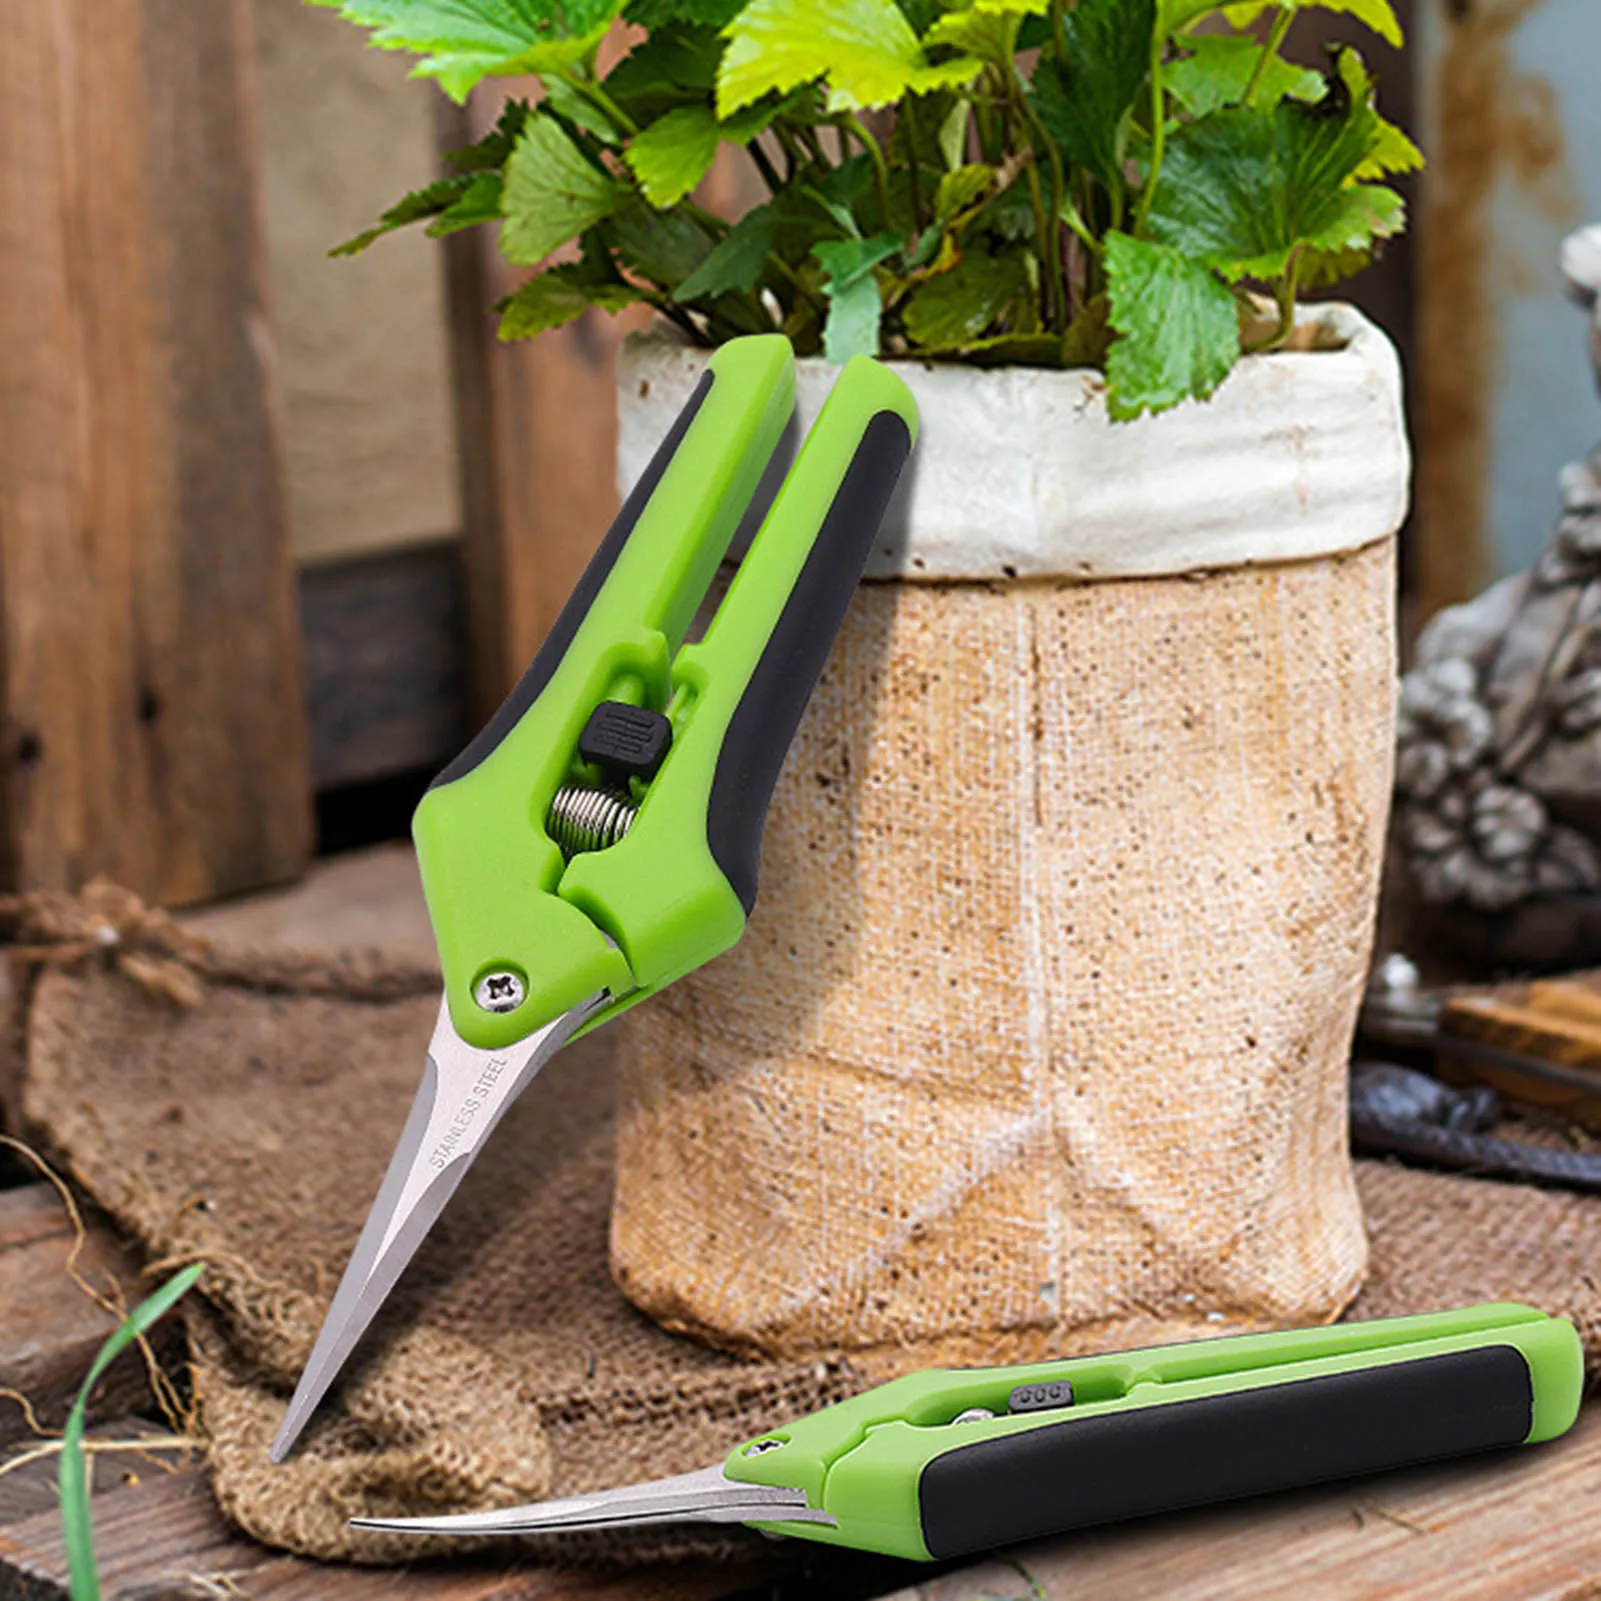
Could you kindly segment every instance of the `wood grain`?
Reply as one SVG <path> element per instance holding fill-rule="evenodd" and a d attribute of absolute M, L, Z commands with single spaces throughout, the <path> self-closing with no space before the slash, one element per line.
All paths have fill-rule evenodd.
<path fill-rule="evenodd" d="M 68 1259 L 74 1236 L 58 1195 L 48 1184 L 39 1183 L 0 1192 L 0 1386 L 27 1397 L 43 1425 L 59 1428 L 95 1352 L 119 1320 L 88 1297 L 67 1273 Z M 130 1257 L 105 1230 L 92 1227 L 76 1263 L 77 1271 L 99 1290 L 124 1289 L 132 1301 L 139 1299 L 138 1274 Z M 132 1350 L 113 1364 L 91 1399 L 98 1416 L 151 1402 L 142 1359 Z M 28 1432 L 20 1403 L 0 1396 L 0 1442 L 23 1439 Z"/>
<path fill-rule="evenodd" d="M 284 532 L 257 222 L 247 0 L 193 7 L 177 0 L 43 0 L 20 9 L 0 57 L 0 376 L 0 861 L 16 886 L 64 888 L 106 872 L 149 897 L 179 904 L 290 877 L 305 865 L 311 836 L 292 580 Z"/>
<path fill-rule="evenodd" d="M 418 1601 L 673 1601 L 712 1601 L 763 1579 L 773 1564 L 738 1567 L 698 1563 L 619 1574 L 527 1568 L 505 1559 L 462 1559 L 401 1570 L 334 1567 L 276 1553 L 229 1527 L 219 1513 L 202 1469 L 190 1467 L 169 1474 L 156 1467 L 140 1473 L 138 1482 L 96 1496 L 92 1505 L 96 1551 L 104 1593 L 114 1597 L 169 1598 L 246 1594 L 254 1601 L 377 1601 L 381 1598 L 414 1598 Z M 23 1595 L 31 1601 L 67 1601 L 66 1572 L 57 1513 L 39 1509 L 0 1529 L 0 1596 Z"/>
<path fill-rule="evenodd" d="M 901 1590 L 891 1601 L 970 1601 L 983 1596 L 1110 1601 L 1160 1596 L 1166 1601 L 1237 1601 L 1316 1596 L 1319 1601 L 1369 1601 L 1378 1596 L 1420 1601 L 1501 1601 L 1535 1597 L 1579 1601 L 1601 1592 L 1601 1407 L 1591 1405 L 1568 1436 L 1551 1444 L 1110 1529 L 1018 1548 L 971 1568 Z"/>
<path fill-rule="evenodd" d="M 499 255 L 493 231 L 476 228 L 444 241 L 461 482 L 472 710 L 479 720 L 487 717 L 527 666 L 615 514 L 614 461 L 615 440 L 614 351 L 628 330 L 646 320 L 639 313 L 606 318 L 594 312 L 527 342 L 499 343 L 493 307 L 520 279 Z M 440 147 L 455 149 L 482 135 L 500 112 L 494 94 L 480 94 L 466 113 L 441 105 Z M 528 86 L 513 83 L 505 94 L 528 93 Z M 613 38 L 606 51 L 621 49 Z"/>
<path fill-rule="evenodd" d="M 305 656 L 312 778 L 318 790 L 444 765 L 466 741 L 462 580 L 458 544 L 452 541 L 305 567 L 300 575 L 300 612 Z"/>

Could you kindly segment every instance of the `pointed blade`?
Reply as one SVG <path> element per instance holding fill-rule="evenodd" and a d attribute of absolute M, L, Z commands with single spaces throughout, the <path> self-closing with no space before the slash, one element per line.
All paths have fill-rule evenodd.
<path fill-rule="evenodd" d="M 513 1046 L 497 1051 L 473 1048 L 458 1036 L 443 1000 L 421 1083 L 394 1155 L 269 1454 L 273 1463 L 281 1463 L 502 1116 L 544 1065 L 610 997 L 602 991 Z"/>
<path fill-rule="evenodd" d="M 682 1522 L 800 1521 L 833 1524 L 838 1521 L 826 1512 L 809 1509 L 803 1489 L 742 1483 L 728 1477 L 721 1465 L 678 1476 L 582 1496 L 474 1513 L 410 1518 L 354 1518 L 351 1527 L 407 1533 L 480 1536 L 626 1527 Z"/>

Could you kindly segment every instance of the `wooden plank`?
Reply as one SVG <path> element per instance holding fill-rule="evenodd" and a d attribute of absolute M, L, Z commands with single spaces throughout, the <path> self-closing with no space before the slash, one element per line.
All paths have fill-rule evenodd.
<path fill-rule="evenodd" d="M 28 1439 L 17 1442 L 0 1456 L 0 1529 L 41 1514 L 53 1514 L 58 1506 L 57 1480 L 60 1457 L 52 1453 L 11 1468 L 10 1463 L 30 1450 L 37 1442 Z M 101 1496 L 135 1484 L 150 1474 L 167 1472 L 180 1464 L 175 1453 L 90 1453 L 87 1462 L 91 1492 Z M 90 1438 L 119 1442 L 166 1436 L 167 1430 L 149 1420 L 127 1415 L 95 1424 Z"/>
<path fill-rule="evenodd" d="M 287 890 L 274 891 L 184 914 L 184 926 L 206 938 L 236 945 L 270 944 L 307 950 L 378 949 L 400 961 L 432 962 L 436 952 L 411 844 L 396 842 L 319 861 L 303 882 Z"/>
<path fill-rule="evenodd" d="M 442 765 L 466 742 L 465 673 L 460 555 L 456 541 L 441 541 L 402 552 L 309 566 L 300 573 L 300 600 L 313 783 L 318 790 Z"/>
<path fill-rule="evenodd" d="M 493 231 L 472 229 L 445 240 L 460 462 L 472 709 L 478 722 L 486 718 L 527 666 L 615 514 L 614 463 L 615 435 L 614 352 L 627 330 L 644 320 L 632 314 L 606 319 L 593 312 L 528 342 L 498 343 L 492 306 L 514 288 L 515 279 L 497 251 Z M 493 94 L 484 94 L 464 113 L 441 108 L 441 144 L 449 150 L 478 137 L 500 111 Z"/>
<path fill-rule="evenodd" d="M 66 1272 L 74 1235 L 58 1194 L 43 1182 L 0 1192 L 0 1374 L 0 1387 L 26 1395 L 44 1426 L 60 1426 L 93 1357 L 118 1320 L 88 1297 Z M 121 1286 L 132 1300 L 138 1300 L 138 1274 L 130 1257 L 106 1231 L 92 1225 L 76 1264 L 78 1272 L 99 1289 Z M 128 1411 L 152 1403 L 144 1366 L 138 1351 L 130 1351 L 115 1362 L 91 1398 L 97 1415 Z M 0 1442 L 22 1439 L 28 1433 L 20 1404 L 0 1396 Z"/>
<path fill-rule="evenodd" d="M 414 1598 L 418 1601 L 628 1601 L 649 1596 L 656 1601 L 712 1601 L 755 1583 L 774 1569 L 771 1561 L 742 1565 L 690 1563 L 621 1574 L 525 1567 L 507 1559 L 467 1559 L 406 1569 L 366 1569 L 324 1565 L 274 1552 L 227 1526 L 217 1508 L 202 1470 L 190 1468 L 171 1474 L 153 1470 L 131 1485 L 97 1497 L 93 1505 L 96 1550 L 104 1592 L 110 1596 L 173 1597 L 245 1593 L 255 1601 L 378 1601 L 382 1598 Z M 0 1595 L 26 1594 L 30 1601 L 67 1601 L 66 1573 L 58 1518 L 54 1510 L 42 1510 L 0 1529 Z"/>
<path fill-rule="evenodd" d="M 42 0 L 23 9 L 0 60 L 0 238 L 0 680 L 0 863 L 19 887 L 70 887 L 105 872 L 150 897 L 180 904 L 294 875 L 310 852 L 310 820 L 292 582 L 283 525 L 256 213 L 247 0 L 193 7 L 179 0 Z"/>
<path fill-rule="evenodd" d="M 1548 1445 L 1136 1524 L 1021 1547 L 980 1564 L 899 1591 L 892 1601 L 962 1601 L 981 1596 L 1032 1596 L 1044 1601 L 1092 1596 L 1105 1601 L 1161 1596 L 1166 1601 L 1261 1601 L 1316 1596 L 1321 1601 L 1367 1601 L 1376 1595 L 1415 1601 L 1498 1601 L 1511 1597 L 1585 1598 L 1601 1592 L 1601 1407 L 1591 1405 L 1568 1436 Z"/>

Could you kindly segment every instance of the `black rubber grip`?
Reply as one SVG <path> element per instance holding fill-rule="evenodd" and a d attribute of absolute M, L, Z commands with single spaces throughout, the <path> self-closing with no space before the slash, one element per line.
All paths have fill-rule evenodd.
<path fill-rule="evenodd" d="M 469 744 L 435 777 L 430 787 L 437 787 L 465 775 L 486 758 L 512 730 L 550 680 L 615 563 L 714 383 L 714 373 L 705 371 L 639 480 L 637 481 L 528 668 L 502 704 Z"/>
<path fill-rule="evenodd" d="M 726 731 L 713 777 L 707 817 L 708 842 L 714 858 L 749 915 L 756 901 L 762 832 L 772 791 L 799 723 L 859 581 L 881 521 L 911 449 L 911 433 L 901 416 L 888 411 L 873 415 L 834 496 L 811 549 Z"/>
<path fill-rule="evenodd" d="M 923 1538 L 932 1557 L 948 1558 L 1127 1518 L 1317 1483 L 1522 1442 L 1532 1428 L 1533 1391 L 1528 1362 L 1513 1346 L 1493 1346 L 1283 1384 L 1051 1423 L 1011 1436 L 958 1447 L 926 1465 L 918 1485 Z"/>

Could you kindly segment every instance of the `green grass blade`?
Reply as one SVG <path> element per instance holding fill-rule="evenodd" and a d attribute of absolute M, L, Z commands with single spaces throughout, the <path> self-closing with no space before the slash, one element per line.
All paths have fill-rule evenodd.
<path fill-rule="evenodd" d="M 89 1507 L 88 1477 L 83 1443 L 88 1398 L 95 1384 L 114 1360 L 170 1310 L 201 1276 L 204 1264 L 195 1264 L 181 1271 L 134 1310 L 103 1344 L 78 1392 L 62 1438 L 58 1478 L 60 1504 L 71 1601 L 100 1601 L 101 1594 L 95 1561 Z"/>

